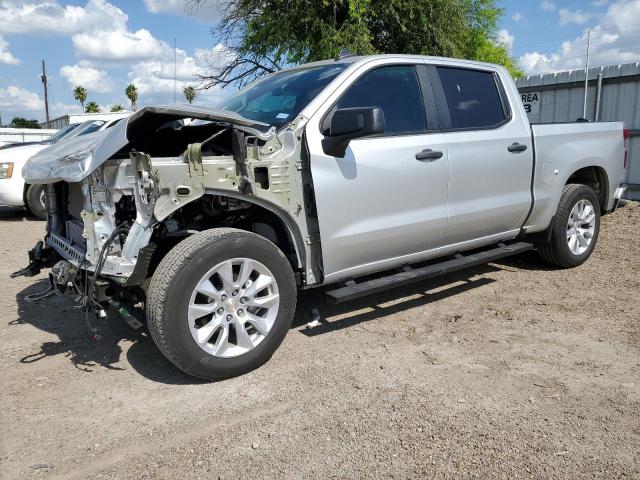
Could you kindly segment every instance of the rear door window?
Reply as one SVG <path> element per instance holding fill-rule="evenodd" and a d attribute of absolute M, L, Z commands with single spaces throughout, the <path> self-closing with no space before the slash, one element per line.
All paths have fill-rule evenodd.
<path fill-rule="evenodd" d="M 423 98 L 415 67 L 411 65 L 392 65 L 371 70 L 358 79 L 345 93 L 337 103 L 337 109 L 356 107 L 379 107 L 383 110 L 386 126 L 385 135 L 393 135 L 420 132 L 425 132 L 427 128 Z"/>
<path fill-rule="evenodd" d="M 495 78 L 493 73 L 484 71 L 468 69 L 444 67 L 436 67 L 437 71 L 442 84 L 451 119 L 451 128 L 458 129 L 488 128 L 499 125 L 507 118 L 504 110 L 502 101 Z"/>

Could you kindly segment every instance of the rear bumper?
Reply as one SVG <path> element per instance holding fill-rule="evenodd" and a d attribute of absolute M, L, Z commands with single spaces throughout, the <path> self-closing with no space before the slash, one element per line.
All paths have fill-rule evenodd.
<path fill-rule="evenodd" d="M 619 205 L 621 200 L 625 198 L 625 195 L 627 190 L 627 186 L 624 184 L 622 184 L 615 190 L 613 207 L 611 211 L 613 212 L 617 209 Z"/>

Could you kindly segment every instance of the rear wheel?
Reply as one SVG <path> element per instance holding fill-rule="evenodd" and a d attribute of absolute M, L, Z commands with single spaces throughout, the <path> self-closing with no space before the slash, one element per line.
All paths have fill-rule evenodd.
<path fill-rule="evenodd" d="M 234 229 L 213 229 L 196 234 L 183 241 L 167 254 L 153 275 L 147 298 L 147 315 L 150 333 L 161 352 L 175 365 L 189 375 L 208 380 L 228 378 L 246 373 L 264 364 L 272 355 L 285 337 L 294 316 L 297 293 L 292 269 L 284 254 L 271 242 L 253 233 Z"/>
<path fill-rule="evenodd" d="M 578 184 L 569 184 L 564 187 L 557 211 L 552 220 L 550 227 L 550 241 L 538 244 L 538 251 L 541 257 L 547 262 L 560 267 L 567 268 L 579 266 L 589 258 L 596 244 L 599 232 L 600 222 L 600 209 L 598 197 L 591 187 Z"/>
<path fill-rule="evenodd" d="M 28 185 L 25 195 L 25 204 L 30 213 L 42 220 L 46 220 L 45 191 L 45 185 Z"/>

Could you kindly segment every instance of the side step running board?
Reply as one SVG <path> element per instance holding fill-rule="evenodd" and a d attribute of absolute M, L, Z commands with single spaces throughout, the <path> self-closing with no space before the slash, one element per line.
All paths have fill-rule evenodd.
<path fill-rule="evenodd" d="M 357 283 L 353 281 L 347 282 L 346 286 L 326 292 L 327 300 L 332 303 L 340 303 L 393 288 L 413 283 L 418 281 L 443 275 L 456 271 L 476 266 L 534 249 L 533 244 L 525 242 L 518 242 L 510 244 L 500 244 L 489 249 L 466 254 L 458 254 L 453 258 L 437 263 L 414 269 L 408 267 L 403 271 L 386 276 Z"/>

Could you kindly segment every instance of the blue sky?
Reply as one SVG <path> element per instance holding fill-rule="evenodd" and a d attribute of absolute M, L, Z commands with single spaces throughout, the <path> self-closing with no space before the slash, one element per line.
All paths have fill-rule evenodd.
<path fill-rule="evenodd" d="M 215 44 L 210 32 L 219 15 L 213 0 L 210 8 L 191 14 L 185 13 L 184 0 L 0 0 L 0 113 L 4 122 L 16 115 L 43 120 L 43 98 L 40 80 L 40 60 L 46 59 L 49 78 L 52 117 L 80 110 L 72 95 L 73 84 L 83 84 L 89 91 L 89 98 L 106 108 L 116 103 L 128 105 L 123 93 L 125 86 L 132 81 L 140 91 L 139 105 L 173 102 L 173 41 L 177 38 L 178 76 L 178 95 L 185 85 L 195 84 L 194 72 L 200 70 L 203 61 L 224 53 L 223 46 Z M 592 64 L 640 61 L 640 0 L 504 0 L 501 5 L 504 9 L 499 39 L 508 45 L 526 73 L 532 74 L 578 68 L 584 65 L 587 29 L 592 29 Z M 214 105 L 225 92 L 211 90 L 200 94 L 195 103 Z"/>

